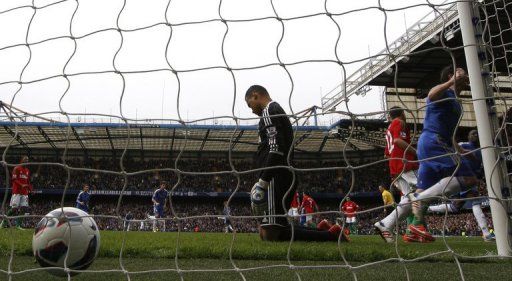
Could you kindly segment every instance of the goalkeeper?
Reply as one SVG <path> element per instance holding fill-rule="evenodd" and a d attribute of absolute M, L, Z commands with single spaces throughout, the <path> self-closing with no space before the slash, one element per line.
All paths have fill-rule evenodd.
<path fill-rule="evenodd" d="M 252 85 L 245 94 L 245 101 L 254 114 L 260 117 L 259 126 L 259 144 L 255 160 L 260 168 L 268 168 L 261 171 L 258 182 L 255 183 L 251 191 L 251 207 L 254 215 L 261 216 L 266 215 L 268 224 L 260 225 L 260 237 L 264 240 L 289 240 L 293 235 L 296 240 L 319 241 L 337 240 L 341 231 L 340 227 L 327 231 L 321 231 L 302 228 L 297 226 L 291 227 L 287 217 L 287 210 L 290 205 L 297 186 L 293 179 L 293 174 L 288 168 L 269 168 L 278 166 L 288 166 L 288 153 L 292 149 L 293 135 L 292 125 L 285 112 L 277 102 L 273 101 L 265 88 L 258 85 Z"/>
<path fill-rule="evenodd" d="M 256 156 L 257 165 L 262 168 L 277 166 L 288 166 L 287 161 L 288 153 L 292 145 L 293 137 L 292 125 L 285 112 L 279 104 L 271 99 L 267 91 L 263 86 L 255 85 L 249 88 L 246 93 L 245 99 L 249 108 L 251 108 L 253 113 L 261 117 L 259 124 L 259 144 Z M 252 204 L 254 213 L 263 215 L 265 213 L 270 216 L 268 220 L 270 224 L 278 224 L 284 226 L 288 224 L 285 211 L 290 205 L 296 186 L 292 186 L 292 172 L 284 168 L 275 168 L 261 171 L 258 182 L 254 185 L 251 195 L 254 191 L 261 190 L 265 191 L 268 204 Z M 284 198 L 287 190 L 292 189 L 286 198 Z M 271 217 L 274 215 L 284 215 L 281 217 Z M 283 198 L 285 203 L 283 208 Z"/>

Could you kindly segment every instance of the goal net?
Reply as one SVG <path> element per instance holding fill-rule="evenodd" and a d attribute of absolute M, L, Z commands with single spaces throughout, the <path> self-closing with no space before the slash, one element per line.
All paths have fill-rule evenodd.
<path fill-rule="evenodd" d="M 78 188 L 89 183 L 96 202 L 91 214 L 109 243 L 101 245 L 99 260 L 116 257 L 115 269 L 99 262 L 79 273 L 84 278 L 117 272 L 129 280 L 141 276 L 184 278 L 193 272 L 206 279 L 228 273 L 233 278 L 250 279 L 252 273 L 286 269 L 298 280 L 316 278 L 306 270 L 338 270 L 357 281 L 369 269 L 375 275 L 381 265 L 399 264 L 397 275 L 411 279 L 411 269 L 427 272 L 432 265 L 416 265 L 424 261 L 448 261 L 457 278 L 465 280 L 466 261 L 510 261 L 510 158 L 512 115 L 509 105 L 512 94 L 512 3 L 504 0 L 464 1 L 306 1 L 160 0 L 156 1 L 37 0 L 0 2 L 0 111 L 2 160 L 1 219 L 13 226 L 16 218 L 22 218 L 24 227 L 32 227 L 48 212 L 59 207 L 74 206 Z M 382 252 L 374 252 L 359 236 L 374 235 L 373 224 L 384 216 L 378 186 L 382 184 L 394 190 L 396 180 L 389 180 L 388 159 L 383 157 L 388 115 L 393 106 L 404 108 L 414 148 L 424 125 L 427 92 L 439 82 L 440 70 L 449 64 L 467 69 L 472 87 L 454 98 L 464 111 L 453 135 L 455 142 L 468 141 L 467 134 L 473 129 L 479 130 L 481 147 L 450 153 L 460 167 L 462 158 L 481 152 L 485 171 L 478 195 L 469 199 L 440 194 L 434 198 L 438 204 L 461 205 L 461 215 L 445 211 L 426 219 L 437 239 L 433 247 L 415 252 L 396 235 L 393 245 L 382 244 Z M 263 168 L 254 166 L 249 155 L 256 150 L 258 140 L 256 126 L 260 120 L 247 106 L 244 93 L 253 84 L 263 85 L 284 109 L 294 128 L 294 160 L 290 152 L 287 169 L 292 171 L 301 191 L 317 194 L 329 202 L 312 214 L 316 220 L 327 219 L 349 231 L 342 205 L 350 196 L 365 202 L 354 215 L 359 224 L 351 243 L 332 243 L 321 246 L 292 241 L 275 249 L 256 235 L 260 218 L 251 214 L 248 194 Z M 44 272 L 37 264 L 20 265 L 23 256 L 30 256 L 28 239 L 20 242 L 11 226 L 0 240 L 0 274 L 10 280 Z M 10 214 L 11 173 L 23 154 L 32 156 L 27 164 L 38 200 L 30 203 L 31 212 Z M 477 240 L 453 241 L 451 236 L 482 235 L 469 211 L 475 199 L 481 204 L 498 241 L 481 251 L 468 249 Z M 159 220 L 152 215 L 151 195 L 161 180 L 170 183 L 170 208 L 167 216 Z M 168 235 L 135 239 L 134 231 L 164 230 Z M 325 260 L 307 252 L 326 247 L 337 251 Z M 208 258 L 226 258 L 221 267 L 208 265 Z M 173 257 L 165 262 L 147 262 L 151 255 Z M 204 233 L 229 231 L 229 239 L 209 236 Z M 400 235 L 406 227 L 401 221 L 394 231 Z M 219 249 L 200 240 L 226 244 Z M 300 222 L 300 216 L 281 215 Z"/>

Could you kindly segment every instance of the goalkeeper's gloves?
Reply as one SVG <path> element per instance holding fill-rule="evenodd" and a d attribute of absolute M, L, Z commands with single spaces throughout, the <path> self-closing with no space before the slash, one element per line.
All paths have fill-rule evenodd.
<path fill-rule="evenodd" d="M 255 183 L 251 190 L 250 199 L 251 197 L 251 207 L 253 215 L 259 216 L 264 215 L 265 210 L 268 208 L 267 201 L 268 196 L 267 195 L 268 188 L 269 184 L 268 182 L 261 179 L 258 179 L 260 180 L 256 183 Z"/>

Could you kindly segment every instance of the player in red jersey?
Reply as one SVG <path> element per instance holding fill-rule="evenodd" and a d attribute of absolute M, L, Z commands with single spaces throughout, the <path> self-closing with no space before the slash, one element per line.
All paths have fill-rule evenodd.
<path fill-rule="evenodd" d="M 28 162 L 29 158 L 25 154 L 20 161 L 21 165 L 17 165 L 12 172 L 11 184 L 12 190 L 12 194 L 10 202 L 10 209 L 7 213 L 8 216 L 13 216 L 20 215 L 27 212 L 29 207 L 28 196 L 29 193 L 32 193 L 33 188 L 30 182 L 30 173 L 29 169 L 25 166 L 22 165 Z M 21 218 L 16 218 L 15 223 L 16 227 L 21 228 Z M 10 227 L 7 221 L 2 221 L 2 227 Z"/>
<path fill-rule="evenodd" d="M 357 224 L 356 226 L 357 221 L 355 215 L 359 208 L 359 206 L 353 201 L 348 197 L 347 197 L 341 208 L 341 211 L 345 214 L 346 218 L 346 222 L 350 231 L 351 234 L 357 233 Z"/>
<path fill-rule="evenodd" d="M 417 162 L 409 162 L 416 160 L 416 150 L 410 145 L 411 141 L 410 132 L 403 109 L 399 107 L 392 107 L 389 112 L 389 118 L 391 122 L 386 132 L 386 141 L 385 156 L 388 160 L 391 179 L 395 181 L 395 186 L 401 191 L 401 199 L 397 207 L 388 216 L 374 224 L 375 229 L 386 242 L 393 243 L 393 230 L 397 222 L 407 217 L 407 225 L 411 224 L 414 218 L 409 200 L 406 195 L 411 192 L 417 183 L 417 179 L 416 172 L 419 166 Z M 418 236 L 412 234 L 407 230 L 403 238 L 405 242 L 421 242 Z"/>
<path fill-rule="evenodd" d="M 299 209 L 301 205 L 301 203 L 300 196 L 298 192 L 295 192 L 294 196 L 291 202 L 289 212 L 288 210 L 288 214 L 293 220 L 294 221 L 298 221 L 299 219 Z"/>
<path fill-rule="evenodd" d="M 391 122 L 386 132 L 386 141 L 387 145 L 385 149 L 385 157 L 389 158 L 389 164 L 390 174 L 393 179 L 399 176 L 404 170 L 404 173 L 413 173 L 413 171 L 417 170 L 419 166 L 417 162 L 410 162 L 416 160 L 416 151 L 412 146 L 408 147 L 411 142 L 410 130 L 406 122 L 406 117 L 403 109 L 399 107 L 393 107 L 390 109 L 389 116 Z M 407 160 L 404 168 L 404 159 Z"/>
<path fill-rule="evenodd" d="M 319 209 L 317 204 L 315 200 L 305 192 L 303 194 L 302 203 L 300 208 L 301 212 L 301 214 L 306 215 L 301 217 L 305 219 L 305 223 L 304 221 L 303 225 L 311 227 L 316 227 L 316 225 L 313 219 L 313 215 L 311 215 L 312 213 L 319 212 Z"/>

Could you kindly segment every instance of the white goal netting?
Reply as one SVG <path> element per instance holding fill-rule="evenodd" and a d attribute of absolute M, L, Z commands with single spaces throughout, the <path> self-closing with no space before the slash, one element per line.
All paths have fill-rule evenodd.
<path fill-rule="evenodd" d="M 347 187 L 343 194 L 362 192 L 367 170 L 387 165 L 387 159 L 373 155 L 366 160 L 361 147 L 383 149 L 376 139 L 383 141 L 385 127 L 370 133 L 360 122 L 383 118 L 395 104 L 405 109 L 413 138 L 417 141 L 426 107 L 423 93 L 436 84 L 441 68 L 449 64 L 467 67 L 457 1 L 310 1 L 184 1 L 135 1 L 34 0 L 30 1 L 1 1 L 0 6 L 0 77 L 1 123 L 9 137 L 1 141 L 4 182 L 0 215 L 8 220 L 10 180 L 8 176 L 19 160 L 13 156 L 44 146 L 39 143 L 26 144 L 24 123 L 34 124 L 52 149 L 61 151 L 56 158 L 40 157 L 26 164 L 33 173 L 42 167 L 61 176 L 63 190 L 58 207 L 69 204 L 68 190 L 78 187 L 77 179 L 86 174 L 95 181 L 119 186 L 120 194 L 131 191 L 129 187 L 160 178 L 170 181 L 172 193 L 200 191 L 201 184 L 229 179 L 226 189 L 231 193 L 226 204 L 233 207 L 230 216 L 234 229 L 229 250 L 230 268 L 217 269 L 203 268 L 183 269 L 180 265 L 180 235 L 175 241 L 175 260 L 163 268 L 135 271 L 125 268 L 127 245 L 126 211 L 140 206 L 122 195 L 117 195 L 115 207 L 101 206 L 94 215 L 100 226 L 114 224 L 125 231 L 120 234 L 119 268 L 111 269 L 89 269 L 81 273 L 122 272 L 128 279 L 142 273 L 178 273 L 181 279 L 188 272 L 235 272 L 245 281 L 247 272 L 281 267 L 291 269 L 299 281 L 303 269 L 340 268 L 350 270 L 355 281 L 363 268 L 399 261 L 409 281 L 408 263 L 450 254 L 462 280 L 465 275 L 460 260 L 497 258 L 498 251 L 472 255 L 456 251 L 446 238 L 444 230 L 450 228 L 450 214 L 445 213 L 441 220 L 439 238 L 444 246 L 437 251 L 412 258 L 402 256 L 399 243 L 394 244 L 396 254 L 389 258 L 353 263 L 345 255 L 344 244 L 338 242 L 339 260 L 335 264 L 298 264 L 292 257 L 294 243 L 290 242 L 282 263 L 254 267 L 241 265 L 233 255 L 239 233 L 256 229 L 255 218 L 247 212 L 249 206 L 232 204 L 233 199 L 250 189 L 258 169 L 234 157 L 234 147 L 242 136 L 242 127 L 259 123 L 244 101 L 246 88 L 254 84 L 264 85 L 285 110 L 295 128 L 314 124 L 326 129 L 324 140 L 316 144 L 319 157 L 328 138 L 341 141 L 338 158 L 318 168 L 289 161 L 288 169 L 313 181 L 322 181 L 321 172 L 345 174 Z M 504 0 L 467 1 L 476 12 L 474 19 L 480 67 L 487 95 L 477 99 L 467 91 L 457 98 L 464 110 L 454 139 L 465 140 L 469 128 L 476 128 L 478 115 L 472 103 L 484 99 L 491 111 L 493 145 L 480 148 L 476 151 L 492 150 L 497 157 L 487 171 L 502 178 L 492 195 L 484 191 L 477 197 L 488 204 L 496 203 L 510 217 L 510 144 L 512 117 L 509 105 L 512 93 L 512 2 Z M 127 159 L 135 146 L 144 146 L 142 128 L 163 125 L 181 129 L 180 142 L 169 161 L 140 164 Z M 228 144 L 224 163 L 187 164 L 191 143 L 202 143 L 194 133 L 195 126 L 226 126 Z M 126 130 L 116 135 L 106 130 L 115 159 L 112 165 L 94 164 L 77 161 L 72 146 L 83 133 L 82 147 L 95 146 L 94 132 L 85 126 L 82 133 L 70 124 L 112 124 Z M 172 206 L 165 223 L 168 229 L 179 233 L 192 230 L 199 222 L 219 228 L 222 211 L 196 208 L 197 216 L 186 211 L 189 203 L 171 198 Z M 9 260 L 0 269 L 9 279 L 43 269 L 38 267 L 13 271 L 15 238 L 11 236 L 11 251 L 0 258 Z M 47 135 L 40 126 L 56 123 L 64 138 L 58 142 Z M 357 217 L 366 218 L 385 208 L 375 205 L 358 212 Z M 337 207 L 315 215 L 343 219 L 345 215 Z M 149 229 L 152 219 L 135 218 L 136 228 Z M 293 140 L 297 146 L 310 136 L 297 130 Z M 21 215 L 37 220 L 52 209 L 47 204 L 45 212 Z M 502 247 L 510 249 L 509 239 L 497 237 Z M 176 131 L 164 143 L 153 144 L 168 147 L 175 138 Z M 509 220 L 497 222 L 510 232 Z M 444 195 L 437 198 L 443 203 L 454 199 Z M 342 119 L 345 125 L 328 127 Z M 461 152 L 453 155 L 460 160 Z"/>

